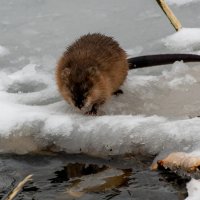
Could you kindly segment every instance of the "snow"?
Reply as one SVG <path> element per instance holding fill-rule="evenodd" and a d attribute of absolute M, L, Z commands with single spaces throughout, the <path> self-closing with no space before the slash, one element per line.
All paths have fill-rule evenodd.
<path fill-rule="evenodd" d="M 198 180 L 193 179 L 187 184 L 188 196 L 185 200 L 199 200 L 200 194 L 200 181 Z"/>
<path fill-rule="evenodd" d="M 0 60 L 0 151 L 4 153 L 16 153 L 21 154 L 48 149 L 55 151 L 64 151 L 68 153 L 84 153 L 96 156 L 120 155 L 128 153 L 158 155 L 155 160 L 168 152 L 181 151 L 193 154 L 200 155 L 199 142 L 200 112 L 200 63 L 188 64 L 177 62 L 170 65 L 129 71 L 127 79 L 122 87 L 124 94 L 119 96 L 113 96 L 100 110 L 100 116 L 85 116 L 67 104 L 58 93 L 55 81 L 55 65 L 64 48 L 81 35 L 90 32 L 100 32 L 114 37 L 127 52 L 128 56 L 136 56 L 148 54 L 181 52 L 200 53 L 200 25 L 198 9 L 200 5 L 199 1 L 167 1 L 176 11 L 177 16 L 181 16 L 181 24 L 192 28 L 184 28 L 175 34 L 173 29 L 157 4 L 152 1 L 141 0 L 140 2 L 129 0 L 125 2 L 118 0 L 102 1 L 88 0 L 75 2 L 62 0 L 58 3 L 52 0 L 43 0 L 31 1 L 21 0 L 21 2 L 0 0 L 0 31 L 1 35 Z M 187 6 L 180 7 L 173 4 L 182 5 L 187 4 Z"/>
<path fill-rule="evenodd" d="M 200 28 L 182 28 L 181 30 L 163 39 L 162 41 L 167 48 L 171 50 L 186 51 L 192 51 L 199 50 L 200 48 L 200 36 L 199 38 L 200 32 Z"/>

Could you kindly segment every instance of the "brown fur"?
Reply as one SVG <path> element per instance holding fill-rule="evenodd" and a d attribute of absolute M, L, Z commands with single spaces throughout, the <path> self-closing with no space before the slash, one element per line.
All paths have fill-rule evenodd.
<path fill-rule="evenodd" d="M 127 75 L 128 69 L 128 64 L 125 52 L 114 39 L 101 34 L 96 33 L 82 36 L 82 37 L 69 46 L 60 59 L 57 65 L 56 70 L 56 79 L 59 91 L 67 102 L 80 108 L 84 107 L 87 108 L 96 106 L 97 107 L 105 102 L 114 92 L 118 90 L 123 83 Z"/>

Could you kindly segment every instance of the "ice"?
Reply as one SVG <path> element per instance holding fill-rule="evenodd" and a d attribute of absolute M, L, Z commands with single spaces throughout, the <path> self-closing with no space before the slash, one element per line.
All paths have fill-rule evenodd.
<path fill-rule="evenodd" d="M 179 32 L 174 33 L 173 29 L 158 5 L 153 1 L 134 1 L 130 0 L 123 2 L 119 0 L 104 1 L 88 0 L 75 2 L 62 0 L 58 3 L 52 0 L 43 0 L 31 1 L 21 0 L 21 2 L 0 0 L 1 5 L 0 22 L 1 43 L 0 52 L 0 151 L 6 153 L 17 153 L 22 154 L 40 150 L 64 151 L 68 153 L 83 153 L 96 156 L 121 155 L 128 153 L 150 155 L 159 155 L 155 159 L 167 152 L 180 151 L 199 154 L 200 111 L 200 64 L 178 62 L 168 65 L 129 71 L 127 79 L 121 88 L 125 94 L 110 99 L 101 107 L 99 116 L 86 116 L 67 104 L 59 94 L 55 82 L 55 66 L 58 59 L 61 54 L 69 44 L 81 35 L 90 32 L 100 32 L 114 37 L 126 51 L 129 56 L 137 56 L 147 54 L 181 52 L 200 53 L 200 24 L 198 10 L 200 3 L 196 0 L 182 7 L 172 5 L 185 27 Z"/>
<path fill-rule="evenodd" d="M 8 49 L 5 47 L 0 45 L 0 57 L 2 57 L 9 54 L 10 53 Z"/>
<path fill-rule="evenodd" d="M 166 0 L 166 2 L 170 5 L 174 4 L 179 6 L 192 3 L 199 2 L 199 0 Z"/>
<path fill-rule="evenodd" d="M 140 55 L 143 50 L 144 49 L 140 46 L 138 46 L 133 49 L 126 49 L 126 53 L 128 57 L 132 57 L 135 56 Z"/>
<path fill-rule="evenodd" d="M 198 180 L 193 179 L 187 184 L 188 196 L 185 200 L 198 200 L 200 196 L 200 181 Z"/>

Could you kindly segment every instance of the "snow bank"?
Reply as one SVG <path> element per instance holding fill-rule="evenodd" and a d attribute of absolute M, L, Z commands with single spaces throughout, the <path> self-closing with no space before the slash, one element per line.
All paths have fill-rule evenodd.
<path fill-rule="evenodd" d="M 199 200 L 200 196 L 200 181 L 198 180 L 193 179 L 187 184 L 188 196 L 185 200 Z"/>
<path fill-rule="evenodd" d="M 200 36 L 199 38 L 200 32 L 200 28 L 182 28 L 181 30 L 169 36 L 162 40 L 162 41 L 167 48 L 171 50 L 176 50 L 184 52 L 187 51 L 191 52 L 194 51 L 200 51 Z"/>

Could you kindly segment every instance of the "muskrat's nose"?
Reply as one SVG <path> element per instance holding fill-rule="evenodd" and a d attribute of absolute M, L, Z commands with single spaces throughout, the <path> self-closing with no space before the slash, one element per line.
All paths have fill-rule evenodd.
<path fill-rule="evenodd" d="M 83 103 L 77 103 L 74 105 L 80 109 L 84 106 Z"/>

